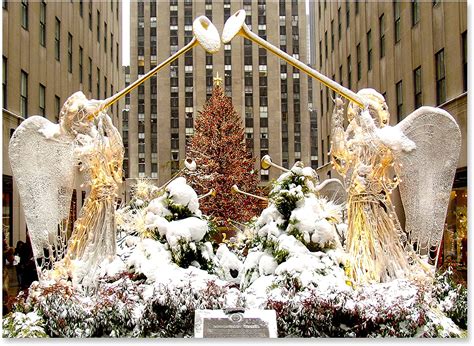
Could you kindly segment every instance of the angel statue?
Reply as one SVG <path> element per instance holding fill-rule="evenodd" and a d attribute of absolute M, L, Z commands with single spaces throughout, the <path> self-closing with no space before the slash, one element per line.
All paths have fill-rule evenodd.
<path fill-rule="evenodd" d="M 442 235 L 444 222 L 461 143 L 460 130 L 454 119 L 446 111 L 431 107 L 421 107 L 395 126 L 388 126 L 390 116 L 384 97 L 373 89 L 362 89 L 356 94 L 365 101 L 365 109 L 351 102 L 347 108 L 348 127 L 344 130 L 344 104 L 341 98 L 337 98 L 332 117 L 332 141 L 331 152 L 333 167 L 342 175 L 348 194 L 348 232 L 346 248 L 349 254 L 348 274 L 355 284 L 383 282 L 429 273 L 429 261 L 436 257 Z M 401 226 L 389 195 L 399 186 L 406 217 L 405 232 Z"/>
<path fill-rule="evenodd" d="M 105 111 L 101 111 L 103 101 L 88 100 L 82 92 L 76 92 L 67 99 L 60 112 L 59 124 L 54 124 L 40 116 L 29 117 L 15 131 L 10 141 L 9 155 L 13 173 L 17 183 L 24 210 L 40 280 L 49 279 L 51 275 L 64 274 L 71 276 L 78 283 L 89 285 L 95 270 L 104 259 L 115 255 L 115 199 L 118 186 L 122 180 L 122 165 L 124 150 L 120 134 Z M 90 193 L 74 226 L 68 245 L 67 225 L 74 183 L 79 177 L 78 171 L 82 171 L 86 184 L 90 185 Z"/>

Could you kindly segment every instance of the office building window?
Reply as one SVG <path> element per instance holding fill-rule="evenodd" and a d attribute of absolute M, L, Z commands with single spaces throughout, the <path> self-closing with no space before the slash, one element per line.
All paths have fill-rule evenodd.
<path fill-rule="evenodd" d="M 83 81 L 83 49 L 80 45 L 79 47 L 79 81 L 82 85 Z"/>
<path fill-rule="evenodd" d="M 112 63 L 113 61 L 113 49 L 114 37 L 113 33 L 111 33 L 110 40 L 110 59 Z"/>
<path fill-rule="evenodd" d="M 412 24 L 413 26 L 417 24 L 419 22 L 420 18 L 420 12 L 419 1 L 417 0 L 412 0 L 411 4 L 412 16 Z"/>
<path fill-rule="evenodd" d="M 346 28 L 347 30 L 350 26 L 350 1 L 346 1 Z"/>
<path fill-rule="evenodd" d="M 25 71 L 21 70 L 20 91 L 20 114 L 22 117 L 27 118 L 28 116 L 28 75 Z"/>
<path fill-rule="evenodd" d="M 40 45 L 44 47 L 46 46 L 46 3 L 42 0 L 40 4 Z"/>
<path fill-rule="evenodd" d="M 97 82 L 96 87 L 97 99 L 100 99 L 100 70 L 101 69 L 97 68 L 97 75 L 96 80 Z"/>
<path fill-rule="evenodd" d="M 357 80 L 360 81 L 362 72 L 361 61 L 361 52 L 360 43 L 359 43 L 356 48 L 357 67 Z"/>
<path fill-rule="evenodd" d="M 370 29 L 367 33 L 367 50 L 368 56 L 367 54 L 368 71 L 371 71 L 372 69 L 372 42 L 371 35 L 371 31 Z"/>
<path fill-rule="evenodd" d="M 100 42 L 100 12 L 101 11 L 97 10 L 97 22 L 96 26 L 97 36 L 97 42 L 101 43 Z"/>
<path fill-rule="evenodd" d="M 320 68 L 322 68 L 323 59 L 322 52 L 322 41 L 319 41 L 319 52 L 320 64 Z"/>
<path fill-rule="evenodd" d="M 352 71 L 351 60 L 351 56 L 350 54 L 347 58 L 347 72 L 348 84 L 347 84 L 349 89 L 353 88 L 352 87 L 351 80 L 352 82 Z"/>
<path fill-rule="evenodd" d="M 71 34 L 69 32 L 68 35 L 68 72 L 71 73 L 72 73 L 72 63 L 73 55 L 72 57 L 73 42 L 73 38 Z"/>
<path fill-rule="evenodd" d="M 44 85 L 40 84 L 39 85 L 39 111 L 40 115 L 45 116 L 46 112 L 45 113 L 45 108 L 46 100 L 45 102 L 46 96 L 46 89 Z"/>
<path fill-rule="evenodd" d="M 108 36 L 107 27 L 107 23 L 104 23 L 104 41 L 103 39 L 104 45 L 104 52 L 107 53 L 107 34 Z"/>
<path fill-rule="evenodd" d="M 55 21 L 55 56 L 56 60 L 60 61 L 60 45 L 61 27 L 61 23 L 60 21 L 56 16 Z"/>
<path fill-rule="evenodd" d="M 463 78 L 463 91 L 467 92 L 468 82 L 468 57 L 467 36 L 467 31 L 463 31 L 461 38 L 462 42 L 462 58 Z"/>
<path fill-rule="evenodd" d="M 400 8 L 400 4 L 399 0 L 395 0 L 393 4 L 394 4 L 394 33 L 395 43 L 399 42 L 401 38 L 401 29 Z"/>
<path fill-rule="evenodd" d="M 436 67 L 436 89 L 437 105 L 443 104 L 446 100 L 446 85 L 445 72 L 444 53 L 444 49 L 442 49 L 435 55 Z"/>
<path fill-rule="evenodd" d="M 107 79 L 104 75 L 104 99 L 107 98 Z"/>
<path fill-rule="evenodd" d="M 383 58 L 385 55 L 385 21 L 384 14 L 383 14 L 379 17 L 379 21 L 380 43 L 380 48 L 379 46 L 380 52 L 380 58 Z"/>
<path fill-rule="evenodd" d="M 3 94 L 2 101 L 3 103 L 2 107 L 6 109 L 7 109 L 7 79 L 8 67 L 7 69 L 8 63 L 8 59 L 4 56 L 2 56 L 2 81 L 3 87 L 2 94 Z"/>
<path fill-rule="evenodd" d="M 59 117 L 61 109 L 61 105 L 60 98 L 59 96 L 55 95 L 55 119 L 57 123 L 59 121 Z"/>
<path fill-rule="evenodd" d="M 89 92 L 92 92 L 92 60 L 89 56 L 89 60 L 88 77 L 88 86 Z"/>
<path fill-rule="evenodd" d="M 331 23 L 331 51 L 334 51 L 335 40 L 334 35 L 334 20 L 332 20 Z"/>
<path fill-rule="evenodd" d="M 341 9 L 339 6 L 338 11 L 338 39 L 340 42 L 342 35 L 342 24 L 341 13 Z"/>
<path fill-rule="evenodd" d="M 24 29 L 28 30 L 28 9 L 29 3 L 28 5 L 28 0 L 21 0 L 21 25 Z"/>
<path fill-rule="evenodd" d="M 422 106 L 422 83 L 421 66 L 420 66 L 414 70 L 414 82 L 415 102 L 415 109 L 416 109 Z"/>
<path fill-rule="evenodd" d="M 89 30 L 93 31 L 92 30 L 92 0 L 89 0 L 89 7 L 88 5 L 89 11 L 88 15 L 89 19 L 88 22 L 89 26 Z"/>
<path fill-rule="evenodd" d="M 402 81 L 398 81 L 400 82 L 396 83 L 396 92 L 397 112 L 397 117 L 398 121 L 401 121 L 403 118 L 403 94 Z"/>
<path fill-rule="evenodd" d="M 83 0 L 79 0 L 79 12 L 82 19 L 83 16 Z"/>
<path fill-rule="evenodd" d="M 327 30 L 325 33 L 325 57 L 327 60 L 328 56 L 328 49 L 327 34 Z"/>

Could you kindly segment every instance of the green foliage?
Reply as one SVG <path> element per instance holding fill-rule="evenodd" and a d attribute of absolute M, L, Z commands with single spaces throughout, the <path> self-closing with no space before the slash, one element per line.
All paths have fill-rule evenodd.
<path fill-rule="evenodd" d="M 280 264 L 286 261 L 289 255 L 289 253 L 287 250 L 283 249 L 274 249 L 273 252 L 273 256 L 278 264 Z"/>
<path fill-rule="evenodd" d="M 48 337 L 44 329 L 45 326 L 45 322 L 40 315 L 39 317 L 36 313 L 32 312 L 26 314 L 22 312 L 13 312 L 4 317 L 2 324 L 3 329 L 2 333 L 2 337 L 7 338 L 44 338 Z"/>
<path fill-rule="evenodd" d="M 299 196 L 293 193 L 287 191 L 283 191 L 277 195 L 274 199 L 274 203 L 277 209 L 282 215 L 285 221 L 283 224 L 279 225 L 280 229 L 285 230 L 288 226 L 290 217 L 292 212 L 296 207 L 297 202 L 301 199 Z"/>
<path fill-rule="evenodd" d="M 286 178 L 279 182 L 277 182 L 274 188 L 270 194 L 270 198 L 276 197 L 281 190 L 290 190 L 292 187 L 297 186 L 301 186 L 302 188 L 302 192 L 304 193 L 308 193 L 309 191 L 308 187 L 306 186 L 305 181 L 306 177 L 301 175 L 298 175 L 292 172 Z"/>
<path fill-rule="evenodd" d="M 214 264 L 212 260 L 205 259 L 202 254 L 202 247 L 205 246 L 203 242 L 189 242 L 184 239 L 178 239 L 178 246 L 171 248 L 171 252 L 172 258 L 174 263 L 183 268 L 187 268 L 192 265 L 199 264 L 201 269 L 205 270 L 209 272 L 213 272 L 214 268 Z"/>
<path fill-rule="evenodd" d="M 202 241 L 205 242 L 211 242 L 214 247 L 216 248 L 218 247 L 218 243 L 217 245 L 214 240 L 217 235 L 218 235 L 219 231 L 218 225 L 212 220 L 210 218 L 206 217 L 208 222 L 208 231 L 204 236 Z"/>
<path fill-rule="evenodd" d="M 171 214 L 165 217 L 166 220 L 170 222 L 173 221 L 184 219 L 190 217 L 195 216 L 190 210 L 187 206 L 179 205 L 181 204 L 176 204 L 169 198 L 167 199 L 166 200 L 166 205 Z"/>
<path fill-rule="evenodd" d="M 299 241 L 303 244 L 312 252 L 322 251 L 326 251 L 330 249 L 334 249 L 336 245 L 335 242 L 333 242 L 329 241 L 323 244 L 317 243 L 315 243 L 310 240 L 311 241 L 306 241 L 304 238 L 303 234 L 296 225 L 297 224 L 297 220 L 291 220 L 290 224 L 288 228 L 288 235 L 292 235 L 293 236 Z"/>
<path fill-rule="evenodd" d="M 465 286 L 456 283 L 453 277 L 453 271 L 450 266 L 446 271 L 437 274 L 435 279 L 434 288 L 434 295 L 441 307 L 443 312 L 455 322 L 459 326 L 464 329 L 467 329 L 468 308 L 468 291 Z"/>

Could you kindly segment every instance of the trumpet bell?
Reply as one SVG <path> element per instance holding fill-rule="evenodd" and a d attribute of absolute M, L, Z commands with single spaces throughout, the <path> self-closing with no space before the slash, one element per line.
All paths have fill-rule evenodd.
<path fill-rule="evenodd" d="M 244 9 L 240 9 L 233 15 L 229 17 L 225 24 L 222 34 L 222 42 L 225 44 L 229 42 L 238 34 L 245 22 L 246 13 Z"/>
<path fill-rule="evenodd" d="M 219 51 L 221 42 L 218 30 L 208 18 L 204 16 L 200 16 L 194 20 L 193 25 L 193 32 L 200 45 L 209 53 L 213 54 Z"/>
<path fill-rule="evenodd" d="M 272 165 L 271 157 L 268 155 L 266 155 L 262 157 L 261 162 L 261 168 L 265 170 L 269 169 Z"/>

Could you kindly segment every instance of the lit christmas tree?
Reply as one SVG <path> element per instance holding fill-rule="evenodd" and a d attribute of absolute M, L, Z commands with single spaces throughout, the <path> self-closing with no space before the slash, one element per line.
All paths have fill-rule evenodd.
<path fill-rule="evenodd" d="M 195 133 L 189 143 L 187 150 L 188 156 L 196 161 L 197 169 L 192 172 L 187 172 L 187 179 L 190 185 L 200 194 L 206 193 L 211 189 L 215 189 L 215 198 L 203 198 L 200 202 L 200 208 L 204 214 L 215 217 L 219 226 L 229 226 L 230 221 L 243 222 L 249 221 L 253 216 L 258 215 L 261 210 L 257 199 L 237 193 L 232 193 L 232 186 L 236 185 L 243 191 L 258 194 L 258 176 L 254 169 L 254 159 L 245 146 L 244 131 L 240 115 L 235 111 L 230 97 L 225 96 L 220 84 L 222 79 L 217 76 L 214 80 L 213 94 L 197 117 L 195 123 Z"/>

